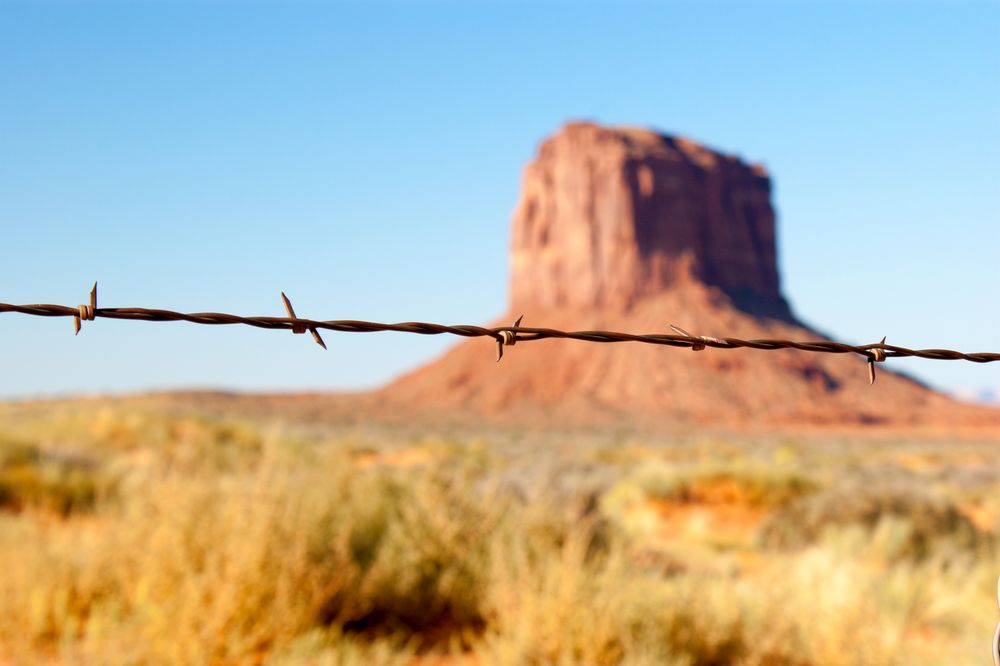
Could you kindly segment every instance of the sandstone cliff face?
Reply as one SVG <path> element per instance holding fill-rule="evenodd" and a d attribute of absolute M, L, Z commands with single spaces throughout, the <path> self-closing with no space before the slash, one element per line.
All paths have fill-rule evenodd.
<path fill-rule="evenodd" d="M 690 141 L 644 130 L 608 128 L 589 123 L 572 123 L 542 144 L 536 159 L 525 168 L 521 197 L 514 212 L 511 257 L 511 306 L 512 310 L 537 311 L 555 307 L 628 308 L 641 298 L 670 290 L 690 278 L 725 291 L 737 304 L 754 313 L 786 318 L 790 310 L 781 294 L 776 260 L 775 217 L 770 201 L 770 180 L 764 169 L 708 149 Z"/>

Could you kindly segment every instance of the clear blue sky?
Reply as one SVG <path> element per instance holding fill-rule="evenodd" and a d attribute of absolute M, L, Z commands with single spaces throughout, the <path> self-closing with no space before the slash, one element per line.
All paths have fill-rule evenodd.
<path fill-rule="evenodd" d="M 281 315 L 279 289 L 289 293 L 301 316 L 480 323 L 505 309 L 509 220 L 523 167 L 540 139 L 571 117 L 649 126 L 686 135 L 767 165 L 774 178 L 784 284 L 796 310 L 807 322 L 844 339 L 1000 351 L 1000 229 L 1000 2 L 764 3 L 379 2 L 331 3 L 144 2 L 0 3 L 0 302 L 80 304 L 94 279 L 101 280 L 101 304 Z M 70 322 L 0 314 L 0 396 L 184 387 L 259 389 L 372 387 L 433 356 L 455 340 L 412 336 L 327 334 L 329 353 L 291 333 L 98 320 L 73 339 Z M 1000 386 L 1000 365 L 896 361 L 892 364 L 948 389 Z"/>

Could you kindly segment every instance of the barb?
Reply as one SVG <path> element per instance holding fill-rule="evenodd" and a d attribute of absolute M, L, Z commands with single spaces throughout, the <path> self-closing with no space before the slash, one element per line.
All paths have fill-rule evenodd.
<path fill-rule="evenodd" d="M 524 315 L 522 315 L 513 323 L 512 330 L 508 330 L 500 331 L 497 340 L 497 354 L 496 363 L 502 359 L 504 351 L 503 350 L 504 346 L 514 346 L 518 339 L 517 332 L 523 319 Z"/>
<path fill-rule="evenodd" d="M 871 349 L 871 354 L 868 359 L 868 368 L 870 384 L 872 386 L 875 382 L 876 376 L 875 363 L 884 362 L 886 357 L 884 350 L 880 348 Z M 884 345 L 886 338 L 884 335 L 879 345 Z"/>
<path fill-rule="evenodd" d="M 300 325 L 293 325 L 292 330 L 293 334 L 304 334 L 307 329 L 310 332 L 315 342 L 324 349 L 327 349 L 327 346 L 315 327 L 308 327 Z M 280 294 L 288 315 L 290 319 L 297 320 L 296 314 L 290 301 L 283 291 Z"/>
<path fill-rule="evenodd" d="M 698 339 L 700 342 L 691 345 L 692 351 L 701 351 L 706 348 L 705 343 L 708 342 L 721 343 L 721 339 L 705 336 L 695 336 L 680 327 L 671 324 L 670 328 L 677 333 L 682 336 L 693 339 Z"/>
<path fill-rule="evenodd" d="M 90 294 L 90 304 L 76 307 L 48 304 L 19 305 L 0 303 L 0 313 L 10 312 L 43 317 L 72 317 L 77 333 L 82 320 L 90 321 L 99 318 L 153 322 L 181 321 L 203 325 L 244 325 L 259 328 L 300 332 L 310 331 L 317 343 L 326 348 L 318 330 L 349 333 L 399 332 L 423 335 L 449 334 L 465 337 L 488 337 L 497 341 L 499 361 L 505 346 L 545 339 L 575 340 L 596 343 L 613 343 L 632 342 L 690 349 L 698 351 L 708 348 L 727 350 L 744 348 L 765 351 L 791 349 L 814 353 L 851 354 L 863 357 L 868 363 L 870 381 L 874 381 L 874 365 L 890 358 L 911 357 L 934 360 L 960 360 L 977 363 L 1000 362 L 1000 353 L 990 352 L 967 353 L 948 349 L 912 349 L 882 342 L 865 345 L 853 345 L 832 341 L 798 341 L 779 339 L 756 339 L 746 340 L 730 337 L 713 337 L 693 335 L 673 325 L 674 334 L 652 333 L 641 334 L 611 331 L 574 331 L 520 326 L 521 317 L 510 327 L 486 327 L 474 325 L 447 325 L 423 322 L 384 323 L 354 320 L 315 320 L 296 317 L 288 298 L 282 294 L 289 317 L 245 316 L 212 312 L 186 313 L 150 308 L 97 308 L 96 282 Z"/>
<path fill-rule="evenodd" d="M 97 307 L 97 283 L 95 280 L 89 295 L 89 305 L 82 304 L 78 306 L 77 311 L 73 318 L 74 328 L 74 335 L 78 335 L 81 329 L 83 320 L 92 321 L 95 319 L 95 314 Z"/>

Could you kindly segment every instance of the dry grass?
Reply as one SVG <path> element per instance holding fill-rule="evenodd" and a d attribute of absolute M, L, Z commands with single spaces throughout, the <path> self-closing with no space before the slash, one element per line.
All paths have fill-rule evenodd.
<path fill-rule="evenodd" d="M 105 406 L 95 410 L 66 408 L 28 417 L 6 412 L 0 434 L 0 656 L 14 663 L 119 664 L 431 664 L 448 655 L 451 663 L 518 664 L 837 666 L 976 663 L 987 648 L 995 615 L 991 584 L 1000 568 L 990 531 L 965 519 L 956 507 L 988 499 L 997 486 L 991 475 L 971 484 L 967 450 L 933 467 L 936 493 L 891 491 L 913 481 L 913 470 L 887 463 L 903 447 L 910 456 L 925 453 L 910 444 L 872 452 L 877 467 L 858 468 L 858 448 L 845 447 L 840 466 L 825 447 L 763 443 L 707 457 L 703 443 L 578 443 L 562 441 L 409 439 L 385 441 L 366 433 L 311 433 Z M 748 528 L 755 538 L 724 541 L 666 528 L 680 513 L 651 513 L 655 531 L 635 529 L 634 508 L 649 503 L 714 514 L 740 505 L 763 519 Z M 844 491 L 852 473 L 865 480 L 876 473 L 890 480 L 885 493 Z M 773 547 L 774 524 L 799 530 Z M 995 455 L 984 447 L 975 460 L 996 465 Z M 643 451 L 631 458 L 610 451 Z"/>

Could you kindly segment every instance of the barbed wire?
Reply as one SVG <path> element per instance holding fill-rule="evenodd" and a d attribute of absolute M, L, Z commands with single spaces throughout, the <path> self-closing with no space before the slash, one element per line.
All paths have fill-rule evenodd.
<path fill-rule="evenodd" d="M 447 325 L 423 322 L 384 323 L 358 320 L 317 320 L 298 317 L 288 297 L 282 292 L 281 297 L 288 317 L 244 316 L 213 312 L 184 313 L 152 308 L 97 308 L 97 286 L 96 282 L 90 293 L 89 303 L 73 307 L 49 304 L 19 305 L 0 303 L 0 313 L 10 312 L 43 317 L 73 317 L 74 332 L 79 333 L 83 322 L 100 318 L 157 322 L 181 321 L 204 325 L 245 325 L 263 329 L 290 330 L 296 334 L 310 332 L 315 342 L 325 349 L 326 344 L 318 331 L 323 330 L 346 333 L 399 332 L 424 335 L 450 334 L 465 337 L 489 337 L 497 342 L 497 361 L 501 360 L 505 347 L 525 342 L 547 339 L 575 340 L 598 343 L 632 342 L 684 348 L 700 351 L 710 348 L 727 350 L 742 348 L 765 351 L 791 349 L 814 353 L 853 354 L 864 357 L 868 362 L 870 383 L 875 382 L 875 364 L 890 358 L 911 357 L 935 360 L 960 360 L 978 363 L 1000 362 L 1000 353 L 988 352 L 967 353 L 948 349 L 916 349 L 886 344 L 884 336 L 879 343 L 852 345 L 828 340 L 798 341 L 779 339 L 744 339 L 729 337 L 714 337 L 692 334 L 679 327 L 671 325 L 674 334 L 656 333 L 643 334 L 598 330 L 568 331 L 553 329 L 521 326 L 523 315 L 509 327 L 486 327 L 474 325 Z"/>

